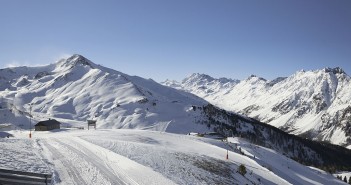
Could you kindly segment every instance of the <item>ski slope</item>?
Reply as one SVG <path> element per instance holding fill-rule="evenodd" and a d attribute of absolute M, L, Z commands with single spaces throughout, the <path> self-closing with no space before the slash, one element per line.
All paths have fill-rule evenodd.
<path fill-rule="evenodd" d="M 319 184 L 343 184 L 343 182 L 337 179 L 330 174 L 304 166 L 272 150 L 251 144 L 240 138 L 229 138 L 229 142 L 189 135 L 176 134 L 154 131 L 131 130 L 127 129 L 107 130 L 85 130 L 65 129 L 57 132 L 33 132 L 33 140 L 27 139 L 27 132 L 17 131 L 10 131 L 16 138 L 0 139 L 1 148 L 6 147 L 6 156 L 13 159 L 5 164 L 0 162 L 0 168 L 11 169 L 11 166 L 16 166 L 20 169 L 27 170 L 26 166 L 32 166 L 32 171 L 53 171 L 53 184 L 185 184 Z M 236 172 L 240 164 L 246 165 L 247 173 L 243 176 Z M 30 160 L 20 155 L 24 150 L 35 154 Z M 226 159 L 226 152 L 229 148 L 229 160 Z M 0 153 L 0 159 L 5 158 L 4 154 Z M 25 143 L 18 147 L 18 142 Z M 239 148 L 244 154 L 239 153 Z"/>

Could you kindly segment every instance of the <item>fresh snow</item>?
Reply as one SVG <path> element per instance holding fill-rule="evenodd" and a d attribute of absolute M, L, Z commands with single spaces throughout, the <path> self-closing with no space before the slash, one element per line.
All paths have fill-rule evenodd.
<path fill-rule="evenodd" d="M 56 63 L 45 66 L 37 67 L 25 67 L 9 68 L 0 70 L 0 81 L 4 82 L 0 88 L 0 117 L 4 120 L 2 124 L 11 124 L 18 129 L 28 129 L 29 125 L 28 116 L 32 114 L 33 123 L 50 118 L 54 118 L 62 122 L 63 126 L 72 127 L 80 127 L 89 119 L 94 119 L 98 121 L 98 128 L 123 128 L 134 129 L 165 130 L 169 132 L 180 133 L 186 133 L 190 130 L 198 132 L 203 132 L 209 130 L 200 125 L 193 124 L 197 119 L 201 119 L 199 113 L 191 110 L 192 106 L 202 106 L 207 104 L 206 101 L 191 94 L 176 90 L 159 84 L 153 81 L 134 76 L 130 76 L 126 74 L 97 65 L 80 55 L 74 55 L 70 58 L 61 60 Z"/>
<path fill-rule="evenodd" d="M 9 68 L 0 70 L 0 151 L 0 168 L 44 173 L 53 172 L 53 184 L 338 184 L 343 183 L 326 173 L 303 166 L 269 149 L 250 144 L 239 138 L 231 138 L 228 143 L 211 138 L 197 137 L 195 133 L 212 132 L 205 124 L 195 124 L 208 119 L 199 109 L 209 102 L 190 93 L 163 86 L 151 80 L 129 75 L 97 65 L 80 55 L 75 55 L 46 66 Z M 252 76 L 244 82 L 225 78 L 214 79 L 206 75 L 195 74 L 192 78 L 205 78 L 198 83 L 197 95 L 206 96 L 229 106 L 237 105 L 243 107 L 256 102 L 252 97 L 260 98 L 267 85 L 267 80 Z M 51 118 L 61 122 L 61 129 L 48 132 L 32 131 L 33 139 L 28 139 L 30 125 Z M 268 113 L 263 119 L 269 119 L 270 107 L 254 107 L 249 116 L 262 116 L 259 112 Z M 97 130 L 80 130 L 85 127 L 88 119 L 98 120 Z M 292 123 L 288 116 L 281 116 L 280 112 L 271 113 L 284 123 Z M 246 165 L 247 173 L 244 177 L 236 172 L 240 164 Z M 282 78 L 268 83 L 274 86 L 278 84 L 284 84 L 287 79 Z M 231 90 L 235 86 L 242 87 L 244 93 L 236 94 Z M 190 85 L 198 81 L 189 79 L 182 82 Z M 224 98 L 237 96 L 241 99 L 232 99 L 234 103 Z M 249 125 L 243 123 L 242 130 L 251 129 Z M 349 95 L 347 91 L 339 90 L 337 94 Z M 317 124 L 311 124 L 311 128 L 325 128 Z M 342 134 L 342 130 L 334 131 L 330 135 Z M 268 99 L 268 105 L 276 103 L 274 99 Z M 318 119 L 318 116 L 311 114 L 310 119 Z M 229 148 L 229 160 L 224 159 Z M 6 138 L 9 133 L 14 137 Z M 350 101 L 343 98 L 339 101 Z M 332 88 L 340 88 L 340 84 Z M 176 83 L 169 81 L 169 85 Z M 298 105 L 299 101 L 292 104 Z M 284 101 L 290 102 L 290 98 Z M 180 82 L 177 88 L 181 87 Z M 342 104 L 345 110 L 346 105 Z"/>
<path fill-rule="evenodd" d="M 242 81 L 229 79 L 223 82 L 219 79 L 216 79 L 204 74 L 194 74 L 187 77 L 181 82 L 172 81 L 168 80 L 162 84 L 178 89 L 182 89 L 203 98 L 213 104 L 229 111 L 238 112 L 261 121 L 282 129 L 293 134 L 306 136 L 311 139 L 322 140 L 347 147 L 350 143 L 351 96 L 351 78 L 339 68 L 324 68 L 326 69 L 311 71 L 299 71 L 287 78 L 280 78 L 270 81 L 258 77 L 253 75 Z"/>
<path fill-rule="evenodd" d="M 342 177 L 342 180 L 344 180 L 345 175 L 348 183 L 349 181 L 350 176 L 351 178 L 351 172 L 339 172 L 334 174 L 335 177 L 340 176 Z"/>
<path fill-rule="evenodd" d="M 49 171 L 48 164 L 43 161 L 38 150 L 37 149 L 36 144 L 34 140 L 24 139 L 6 139 L 8 138 L 2 139 L 0 137 L 0 168 L 3 169 L 23 171 L 29 172 L 48 173 Z"/>
<path fill-rule="evenodd" d="M 12 132 L 17 139 L 0 139 L 1 146 L 4 150 L 6 156 L 2 155 L 2 159 L 7 159 L 6 163 L 1 163 L 0 168 L 12 167 L 16 166 L 17 170 L 28 170 L 31 165 L 31 171 L 44 172 L 49 171 L 53 173 L 53 184 L 344 184 L 326 172 L 309 168 L 294 161 L 269 149 L 251 144 L 240 138 L 229 138 L 228 142 L 207 138 L 198 137 L 194 135 L 171 134 L 166 132 L 118 129 L 79 130 L 75 129 L 64 129 L 53 132 L 33 132 L 34 139 L 26 139 L 28 133 L 19 131 Z M 246 165 L 247 173 L 244 177 L 236 172 L 240 164 Z M 229 149 L 229 160 L 226 159 L 226 149 Z M 240 154 L 239 149 L 245 154 Z M 32 157 L 21 157 L 25 155 Z"/>

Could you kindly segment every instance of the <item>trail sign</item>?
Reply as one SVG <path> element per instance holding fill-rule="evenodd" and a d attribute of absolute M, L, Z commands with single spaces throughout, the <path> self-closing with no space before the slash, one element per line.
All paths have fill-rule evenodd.
<path fill-rule="evenodd" d="M 88 126 L 88 131 L 90 126 L 94 126 L 95 131 L 96 129 L 96 122 L 98 121 L 94 120 L 87 120 Z"/>

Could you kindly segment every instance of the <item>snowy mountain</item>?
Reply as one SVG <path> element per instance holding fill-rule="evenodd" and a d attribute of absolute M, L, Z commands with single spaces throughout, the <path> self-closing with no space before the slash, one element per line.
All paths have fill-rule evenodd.
<path fill-rule="evenodd" d="M 216 92 L 229 90 L 234 86 L 240 82 L 239 80 L 235 80 L 224 78 L 216 79 L 204 74 L 195 73 L 190 76 L 186 78 L 180 83 L 176 81 L 172 80 L 167 80 L 161 84 L 168 86 L 178 89 L 189 89 L 193 90 L 189 92 L 197 95 L 201 97 L 205 97 L 210 96 Z"/>
<path fill-rule="evenodd" d="M 0 70 L 0 78 L 1 82 L 0 91 L 1 100 L 11 107 L 11 110 L 17 109 L 28 114 L 32 108 L 33 118 L 37 121 L 48 118 L 56 118 L 61 119 L 64 124 L 72 126 L 71 120 L 86 122 L 87 119 L 97 119 L 99 128 L 132 128 L 168 131 L 173 132 L 186 133 L 189 129 L 200 132 L 205 131 L 200 127 L 192 123 L 197 115 L 195 111 L 190 111 L 193 106 L 202 106 L 207 104 L 207 102 L 193 95 L 175 90 L 171 88 L 165 87 L 153 81 L 134 76 L 130 76 L 95 64 L 82 56 L 78 55 L 74 55 L 70 58 L 61 60 L 56 63 L 41 67 L 21 67 L 9 68 Z M 24 128 L 28 128 L 28 124 L 23 125 L 23 121 L 19 121 Z M 82 124 L 75 123 L 73 126 L 81 126 Z M 22 115 L 16 113 L 18 118 Z"/>
<path fill-rule="evenodd" d="M 50 118 L 57 119 L 62 123 L 61 127 L 80 127 L 85 126 L 88 119 L 97 120 L 98 129 L 133 129 L 186 134 L 192 132 L 205 133 L 214 131 L 226 136 L 239 136 L 254 144 L 273 149 L 280 154 L 307 165 L 311 165 L 332 172 L 339 170 L 351 170 L 351 152 L 342 147 L 333 146 L 309 141 L 286 133 L 274 127 L 235 113 L 228 112 L 212 105 L 195 95 L 156 83 L 152 80 L 129 75 L 95 64 L 81 55 L 74 55 L 68 58 L 49 65 L 38 67 L 19 67 L 0 69 L 0 126 L 5 126 L 10 130 L 27 130 L 29 126 L 29 118 L 34 119 L 33 123 Z M 181 88 L 184 83 L 190 86 L 195 83 L 199 94 L 209 94 L 208 98 L 214 96 L 219 92 L 230 95 L 232 87 L 245 86 L 240 81 L 228 79 L 214 79 L 208 76 L 196 74 L 194 76 L 178 84 L 169 80 L 169 85 L 177 85 Z M 252 76 L 248 81 L 254 84 L 267 84 L 263 79 Z M 285 82 L 284 78 L 276 81 L 276 85 Z M 250 103 L 249 99 L 243 99 L 242 104 Z M 251 90 L 251 94 L 260 94 Z M 226 92 L 220 91 L 227 88 Z M 246 85 L 249 90 L 250 85 Z"/>
<path fill-rule="evenodd" d="M 199 96 L 213 104 L 227 110 L 237 112 L 274 126 L 293 134 L 320 141 L 326 141 L 351 148 L 351 82 L 350 77 L 340 68 L 325 68 L 325 69 L 313 71 L 299 71 L 289 77 L 280 77 L 271 81 L 266 80 L 253 75 L 246 79 L 241 81 L 235 80 L 227 80 L 215 79 L 207 75 L 199 74 L 194 74 L 186 78 L 181 82 L 167 81 L 162 84 L 189 92 Z"/>

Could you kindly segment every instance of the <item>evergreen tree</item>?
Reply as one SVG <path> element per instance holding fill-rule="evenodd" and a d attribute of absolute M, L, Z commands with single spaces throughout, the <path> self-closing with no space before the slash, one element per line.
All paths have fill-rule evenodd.
<path fill-rule="evenodd" d="M 345 175 L 343 181 L 347 183 L 347 177 Z"/>
<path fill-rule="evenodd" d="M 348 182 L 350 185 L 351 185 L 351 177 L 350 175 Z"/>
<path fill-rule="evenodd" d="M 245 165 L 241 164 L 238 168 L 238 172 L 242 175 L 244 176 L 247 172 L 246 169 Z"/>

